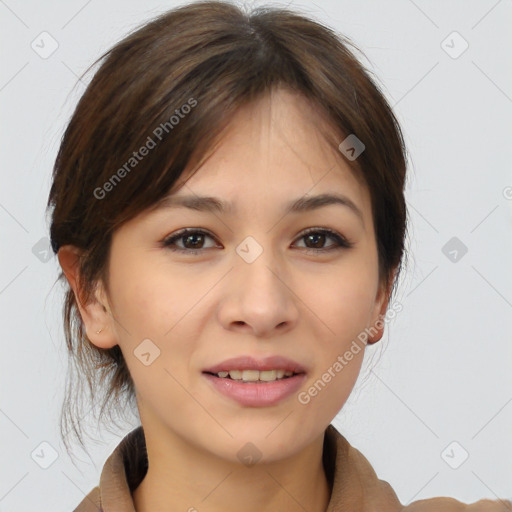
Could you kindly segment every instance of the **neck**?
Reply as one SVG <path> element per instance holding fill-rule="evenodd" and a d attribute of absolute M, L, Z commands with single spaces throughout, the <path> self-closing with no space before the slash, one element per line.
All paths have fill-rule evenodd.
<path fill-rule="evenodd" d="M 300 451 L 285 459 L 248 466 L 223 459 L 192 445 L 169 431 L 164 437 L 145 430 L 148 458 L 148 470 L 142 482 L 133 492 L 133 500 L 137 512 L 148 512 L 156 510 L 165 510 L 171 512 L 217 512 L 242 508 L 246 512 L 259 512 L 265 510 L 286 510 L 290 512 L 325 512 L 330 498 L 330 489 L 322 461 L 324 433 Z"/>

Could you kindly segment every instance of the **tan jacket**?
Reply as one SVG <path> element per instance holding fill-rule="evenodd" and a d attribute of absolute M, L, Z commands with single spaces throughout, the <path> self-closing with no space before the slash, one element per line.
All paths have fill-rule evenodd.
<path fill-rule="evenodd" d="M 505 512 L 512 512 L 512 502 L 505 500 L 484 500 L 468 505 L 451 498 L 433 498 L 416 501 L 404 507 L 389 484 L 379 479 L 367 459 L 338 432 L 333 425 L 329 425 L 325 435 L 323 459 L 327 477 L 331 486 L 331 496 L 326 512 Z M 99 486 L 94 488 L 82 501 L 73 512 L 136 512 L 134 506 L 131 493 L 141 482 L 147 472 L 147 456 L 142 425 L 126 435 L 106 461 L 101 474 Z"/>

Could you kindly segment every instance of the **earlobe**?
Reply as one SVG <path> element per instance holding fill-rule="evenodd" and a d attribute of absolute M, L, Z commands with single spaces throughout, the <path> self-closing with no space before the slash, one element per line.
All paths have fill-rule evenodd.
<path fill-rule="evenodd" d="M 64 274 L 74 294 L 77 305 L 87 337 L 89 341 L 100 348 L 106 349 L 111 348 L 117 344 L 112 327 L 112 316 L 101 283 L 98 283 L 93 298 L 88 301 L 84 300 L 83 291 L 80 285 L 80 269 L 79 260 L 81 252 L 78 248 L 70 245 L 65 245 L 60 248 L 58 252 L 58 259 Z M 102 305 L 105 301 L 106 306 Z"/>
<path fill-rule="evenodd" d="M 375 330 L 378 332 L 374 335 L 371 335 L 368 339 L 368 344 L 373 344 L 379 341 L 382 337 L 384 333 L 384 328 L 385 324 L 384 319 L 387 308 L 388 300 L 385 300 L 381 307 L 379 311 L 378 319 L 374 322 L 373 326 L 373 330 Z"/>
<path fill-rule="evenodd" d="M 395 272 L 393 272 L 391 279 L 388 286 L 386 287 L 382 285 L 379 292 L 377 299 L 377 306 L 379 311 L 378 318 L 371 327 L 373 327 L 373 331 L 377 331 L 375 335 L 371 335 L 368 339 L 368 344 L 373 344 L 381 340 L 384 333 L 385 320 L 384 322 L 389 302 L 392 286 L 393 281 L 394 283 Z M 378 305 L 379 301 L 381 305 Z"/>

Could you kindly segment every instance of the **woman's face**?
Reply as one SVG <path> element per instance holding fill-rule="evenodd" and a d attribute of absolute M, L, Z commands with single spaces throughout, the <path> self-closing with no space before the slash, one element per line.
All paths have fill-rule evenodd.
<path fill-rule="evenodd" d="M 106 317 L 106 330 L 90 339 L 103 348 L 119 344 L 137 389 L 137 399 L 142 422 L 166 429 L 190 444 L 235 462 L 241 447 L 250 440 L 268 461 L 287 457 L 319 436 L 343 406 L 357 380 L 364 354 L 360 334 L 373 325 L 385 311 L 386 293 L 379 293 L 378 262 L 369 192 L 321 137 L 322 120 L 304 98 L 280 89 L 270 96 L 239 111 L 217 150 L 179 190 L 172 191 L 172 198 L 213 196 L 229 205 L 226 210 L 189 208 L 175 203 L 140 215 L 114 232 L 110 256 L 108 305 L 114 319 Z M 240 356 L 251 356 L 258 360 L 278 355 L 298 363 L 305 373 L 293 378 L 296 384 L 235 383 L 203 373 L 226 360 Z M 336 194 L 345 198 L 345 204 L 339 203 L 287 211 L 290 204 L 323 194 Z M 252 387 L 245 400 L 222 393 L 218 388 L 232 385 Z M 255 386 L 273 387 L 273 399 L 255 399 Z M 183 235 L 166 247 L 164 241 L 184 228 L 201 232 Z M 323 229 L 329 229 L 353 244 L 347 248 Z M 285 363 L 273 363 L 278 371 Z M 349 350 L 353 354 L 350 360 L 344 356 Z M 315 228 L 309 236 L 303 232 Z"/>

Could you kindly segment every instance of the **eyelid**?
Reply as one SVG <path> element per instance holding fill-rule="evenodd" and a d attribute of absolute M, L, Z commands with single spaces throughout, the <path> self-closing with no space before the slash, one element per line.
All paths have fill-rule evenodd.
<path fill-rule="evenodd" d="M 331 252 L 338 249 L 348 249 L 356 245 L 343 235 L 332 229 L 324 227 L 317 226 L 307 228 L 302 231 L 295 237 L 294 242 L 312 233 L 318 233 L 326 235 L 336 241 L 335 244 L 322 248 L 314 248 L 300 247 L 299 249 L 306 253 L 314 253 L 319 254 Z M 196 249 L 189 249 L 178 247 L 171 247 L 171 244 L 189 234 L 196 234 L 205 235 L 216 241 L 216 237 L 206 229 L 200 228 L 183 228 L 164 238 L 160 243 L 164 248 L 184 254 L 193 255 L 203 253 L 208 249 L 212 249 L 215 247 L 211 247 Z"/>
<path fill-rule="evenodd" d="M 165 237 L 161 242 L 164 248 L 171 249 L 170 244 L 175 241 L 180 239 L 187 235 L 192 234 L 199 234 L 208 236 L 216 241 L 216 238 L 213 234 L 206 230 L 202 228 L 183 228 Z M 181 252 L 193 254 L 205 251 L 207 249 L 183 249 L 179 247 L 172 249 L 178 251 L 176 252 Z"/>
<path fill-rule="evenodd" d="M 314 227 L 307 228 L 300 233 L 296 238 L 296 240 L 302 238 L 307 235 L 311 233 L 320 233 L 325 234 L 337 241 L 339 245 L 335 245 L 332 249 L 343 249 L 343 248 L 347 249 L 352 247 L 356 244 L 345 236 L 335 230 L 328 228 L 318 226 Z M 330 250 L 328 248 L 320 249 L 305 248 L 306 252 L 307 251 L 321 252 L 322 250 L 326 252 Z"/>

